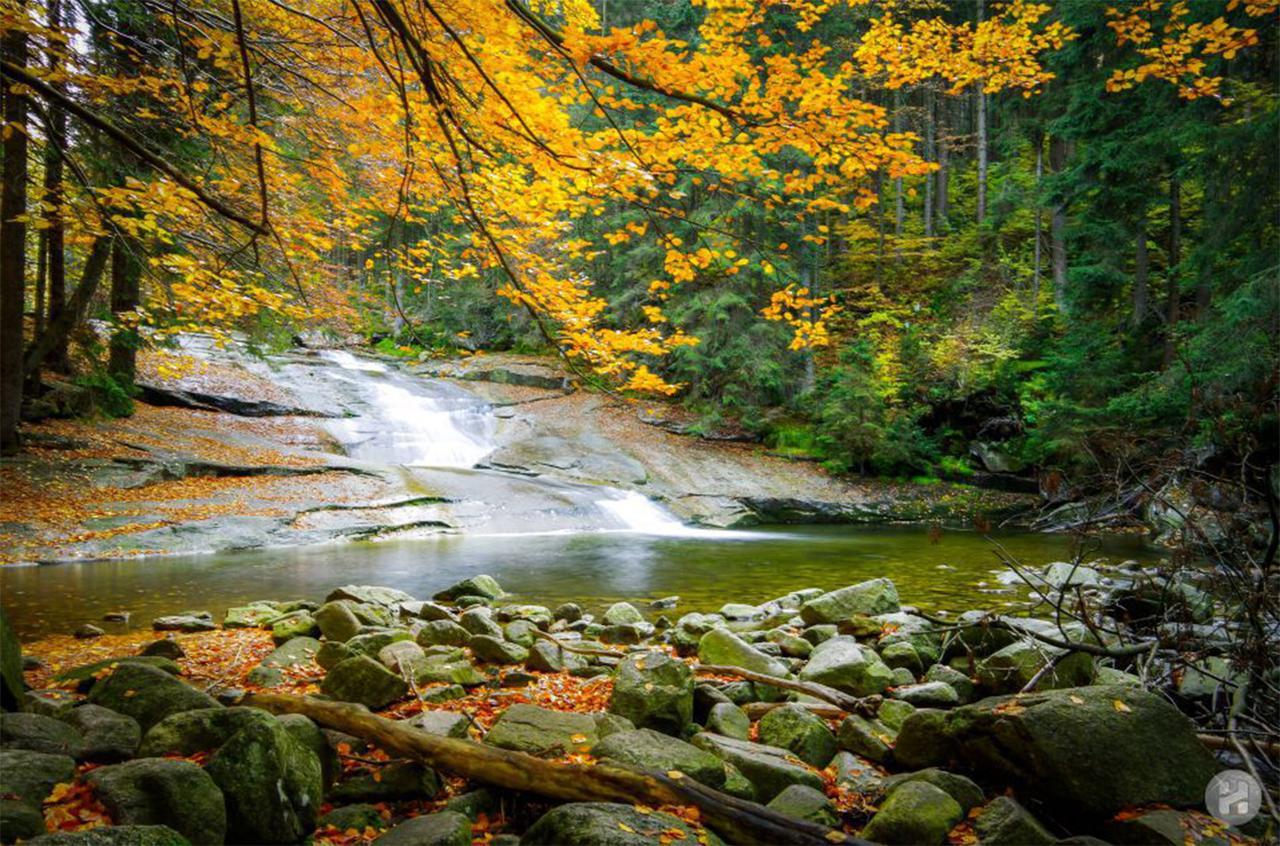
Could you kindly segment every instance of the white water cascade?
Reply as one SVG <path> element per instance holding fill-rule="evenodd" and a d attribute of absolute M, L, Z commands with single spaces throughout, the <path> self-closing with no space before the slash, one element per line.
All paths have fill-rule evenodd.
<path fill-rule="evenodd" d="M 351 457 L 365 460 L 416 467 L 471 468 L 496 448 L 494 437 L 496 421 L 486 404 L 478 402 L 472 395 L 443 384 L 407 379 L 378 362 L 359 358 L 346 351 L 330 350 L 321 354 L 344 370 L 362 374 L 345 379 L 358 386 L 370 413 L 335 421 L 330 428 Z"/>
<path fill-rule="evenodd" d="M 695 528 L 684 524 L 652 500 L 634 491 L 610 490 L 614 497 L 598 500 L 597 505 L 601 510 L 621 524 L 624 530 L 645 534 L 668 536 L 676 536 L 703 535 L 706 530 Z"/>

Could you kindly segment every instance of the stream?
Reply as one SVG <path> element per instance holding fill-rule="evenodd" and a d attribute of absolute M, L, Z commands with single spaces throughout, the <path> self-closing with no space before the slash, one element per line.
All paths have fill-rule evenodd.
<path fill-rule="evenodd" d="M 894 578 L 904 602 L 935 611 L 1005 608 L 1023 602 L 1026 590 L 1002 577 L 993 538 L 1024 564 L 1037 567 L 1073 556 L 1076 540 L 1068 535 L 1004 532 L 990 539 L 971 532 L 949 530 L 934 536 L 923 526 L 794 526 L 722 531 L 688 526 L 639 492 L 511 472 L 484 463 L 498 446 L 496 410 L 460 386 L 444 380 L 416 378 L 392 366 L 343 351 L 325 351 L 312 362 L 294 362 L 273 374 L 313 406 L 344 409 L 348 416 L 325 421 L 331 434 L 349 459 L 406 475 L 408 489 L 451 497 L 440 513 L 466 531 L 414 539 L 283 547 L 197 555 L 176 555 L 0 569 L 0 589 L 10 621 L 23 639 L 67 632 L 88 621 L 112 630 L 149 627 L 153 617 L 192 608 L 221 615 L 227 607 L 258 599 L 319 599 L 340 584 L 383 584 L 425 599 L 457 580 L 482 573 L 493 575 L 516 600 L 549 605 L 572 600 L 594 610 L 621 599 L 641 604 L 660 597 L 681 596 L 676 613 L 714 610 L 727 601 L 757 603 L 803 587 L 831 589 L 878 576 Z M 1160 553 L 1132 535 L 1093 540 L 1087 557 L 1150 562 Z M 128 623 L 102 623 L 105 612 L 129 611 Z"/>

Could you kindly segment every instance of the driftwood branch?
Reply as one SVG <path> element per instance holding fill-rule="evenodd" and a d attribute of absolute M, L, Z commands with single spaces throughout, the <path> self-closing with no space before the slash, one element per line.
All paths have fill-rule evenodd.
<path fill-rule="evenodd" d="M 752 702 L 742 706 L 749 719 L 753 721 L 758 720 L 774 709 L 785 706 L 798 706 L 807 710 L 811 713 L 824 719 L 839 719 L 848 713 L 845 709 L 832 705 L 812 703 L 795 703 L 777 702 L 773 703 L 759 702 Z"/>
<path fill-rule="evenodd" d="M 305 715 L 317 723 L 372 742 L 390 754 L 406 757 L 481 783 L 568 802 L 596 801 L 697 807 L 706 825 L 731 842 L 782 844 L 847 844 L 866 846 L 870 844 L 827 827 L 785 816 L 758 804 L 719 793 L 687 778 L 645 771 L 606 761 L 593 764 L 560 763 L 467 740 L 435 736 L 411 727 L 404 722 L 381 717 L 358 705 L 289 695 L 263 693 L 245 695 L 239 703 L 279 714 L 292 713 Z"/>
<path fill-rule="evenodd" d="M 721 675 L 734 675 L 750 681 L 802 693 L 829 703 L 846 712 L 854 712 L 873 715 L 877 712 L 882 699 L 879 695 L 860 698 L 851 696 L 828 686 L 813 682 L 807 682 L 764 674 L 729 665 L 698 664 L 693 666 L 694 672 Z"/>

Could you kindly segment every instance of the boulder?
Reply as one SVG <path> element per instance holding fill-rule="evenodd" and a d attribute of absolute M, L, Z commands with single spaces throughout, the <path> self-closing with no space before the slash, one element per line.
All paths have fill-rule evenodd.
<path fill-rule="evenodd" d="M 362 803 L 335 808 L 318 820 L 317 827 L 321 830 L 331 827 L 341 832 L 352 830 L 363 833 L 368 829 L 381 830 L 388 828 L 388 822 L 376 806 Z"/>
<path fill-rule="evenodd" d="M 52 717 L 31 713 L 0 713 L 0 748 L 22 749 L 49 754 L 79 756 L 82 745 L 82 735 L 70 725 Z"/>
<path fill-rule="evenodd" d="M 424 647 L 436 645 L 465 646 L 472 636 L 471 632 L 455 622 L 447 620 L 435 620 L 427 623 L 417 632 L 416 641 L 419 645 Z"/>
<path fill-rule="evenodd" d="M 1014 697 L 994 697 L 946 713 L 944 733 L 956 759 L 996 780 L 1014 784 L 1022 794 L 1077 817 L 1107 818 L 1124 807 L 1160 803 L 1176 806 L 1200 806 L 1207 782 L 1217 770 L 1213 755 L 1197 740 L 1193 724 L 1162 697 L 1128 686 L 1095 686 L 1057 690 Z M 905 736 L 914 716 L 902 727 Z"/>
<path fill-rule="evenodd" d="M 745 711 L 734 703 L 725 701 L 717 703 L 711 707 L 705 720 L 705 724 L 708 731 L 736 739 L 745 741 L 750 739 L 751 722 Z"/>
<path fill-rule="evenodd" d="M 401 616 L 414 617 L 426 621 L 434 621 L 441 620 L 456 621 L 457 615 L 445 606 L 434 602 L 426 601 L 415 601 L 401 605 Z"/>
<path fill-rule="evenodd" d="M 709 787 L 720 790 L 725 782 L 725 770 L 721 758 L 683 741 L 650 729 L 615 732 L 602 739 L 592 750 L 592 755 L 601 759 L 611 759 L 643 769 L 663 773 L 677 771 Z"/>
<path fill-rule="evenodd" d="M 53 682 L 63 685 L 76 681 L 78 690 L 86 691 L 94 685 L 104 670 L 111 670 L 123 664 L 138 664 L 154 667 L 172 675 L 179 675 L 182 669 L 171 658 L 155 655 L 140 655 L 105 659 L 65 670 L 53 676 Z"/>
<path fill-rule="evenodd" d="M 926 782 L 942 790 L 954 799 L 960 806 L 962 811 L 967 814 L 969 810 L 981 804 L 984 800 L 983 790 L 970 779 L 938 768 L 928 768 L 923 770 L 891 776 L 883 781 L 883 789 L 886 795 L 907 782 L 918 781 Z"/>
<path fill-rule="evenodd" d="M 569 623 L 577 622 L 583 618 L 583 612 L 580 606 L 575 603 L 567 602 L 558 606 L 553 612 L 553 619 L 560 620 Z"/>
<path fill-rule="evenodd" d="M 1000 649 L 977 663 L 976 675 L 980 683 L 990 691 L 1000 693 L 1014 693 L 1021 690 L 1052 660 L 1063 651 L 1031 639 L 1021 639 Z M 1081 652 L 1075 652 L 1060 661 L 1037 681 L 1036 689 L 1041 690 L 1088 685 L 1094 678 L 1094 662 L 1091 655 Z"/>
<path fill-rule="evenodd" d="M 714 754 L 735 767 L 753 784 L 758 802 L 768 802 L 792 784 L 804 784 L 819 790 L 824 790 L 824 782 L 818 774 L 804 765 L 786 750 L 703 732 L 695 735 L 692 742 L 696 746 Z"/>
<path fill-rule="evenodd" d="M 27 846 L 189 846 L 189 841 L 171 828 L 161 825 L 131 825 L 102 827 L 72 832 L 61 832 L 42 835 L 26 842 Z"/>
<path fill-rule="evenodd" d="M 185 651 L 179 643 L 171 637 L 164 637 L 150 642 L 139 651 L 139 656 L 159 657 L 175 661 L 186 656 Z"/>
<path fill-rule="evenodd" d="M 617 602 L 610 606 L 601 616 L 601 621 L 607 625 L 620 625 L 635 624 L 645 622 L 643 614 L 631 604 L 626 602 Z"/>
<path fill-rule="evenodd" d="M 884 844 L 911 844 L 915 846 L 930 846 L 943 843 L 949 831 L 965 817 L 959 804 L 943 790 L 922 780 L 903 783 L 881 803 L 879 810 L 862 832 L 865 839 Z"/>
<path fill-rule="evenodd" d="M 898 733 L 878 719 L 864 717 L 858 714 L 851 714 L 840 724 L 837 734 L 837 742 L 840 749 L 847 751 L 881 764 L 890 758 Z"/>
<path fill-rule="evenodd" d="M 788 750 L 809 765 L 821 769 L 827 767 L 837 750 L 836 738 L 825 722 L 799 704 L 784 704 L 767 712 L 758 723 L 760 743 Z"/>
<path fill-rule="evenodd" d="M 106 634 L 105 630 L 97 626 L 90 623 L 85 623 L 77 628 L 73 633 L 74 638 L 83 640 L 94 639 L 102 636 Z"/>
<path fill-rule="evenodd" d="M 913 770 L 948 764 L 952 756 L 951 742 L 947 732 L 947 712 L 936 709 L 918 709 L 907 717 L 899 728 L 893 748 L 894 762 L 902 768 Z"/>
<path fill-rule="evenodd" d="M 40 806 L 15 799 L 0 798 L 0 842 L 11 843 L 18 841 L 26 842 L 46 832 L 45 821 Z"/>
<path fill-rule="evenodd" d="M 515 619 L 503 626 L 504 638 L 508 641 L 515 643 L 527 649 L 533 646 L 538 639 L 535 633 L 540 630 L 535 623 L 525 619 Z"/>
<path fill-rule="evenodd" d="M 529 622 L 541 629 L 548 628 L 553 621 L 552 612 L 544 606 L 531 604 L 514 604 L 500 607 L 495 612 L 495 616 L 498 621 L 506 623 L 517 621 Z"/>
<path fill-rule="evenodd" d="M 784 656 L 805 659 L 811 655 L 813 648 L 813 644 L 801 637 L 781 629 L 775 629 L 767 632 L 766 636 L 769 642 L 777 644 Z"/>
<path fill-rule="evenodd" d="M 314 614 L 315 621 L 325 639 L 337 642 L 345 642 L 359 633 L 362 624 L 350 607 L 348 603 L 343 601 L 325 602 Z"/>
<path fill-rule="evenodd" d="M 714 834 L 697 829 L 680 818 L 661 812 L 643 813 L 630 805 L 592 802 L 560 805 L 545 814 L 527 830 L 520 840 L 521 846 L 652 846 L 656 841 L 656 832 L 679 832 L 679 838 L 672 836 L 673 841 L 692 844 L 704 842 L 708 846 L 718 846 L 721 842 Z"/>
<path fill-rule="evenodd" d="M 281 683 L 284 679 L 283 670 L 291 667 L 308 665 L 315 661 L 323 646 L 321 642 L 309 636 L 298 636 L 290 639 L 280 645 L 263 659 L 259 666 L 249 673 L 248 682 L 268 686 Z"/>
<path fill-rule="evenodd" d="M 22 710 L 31 713 L 36 713 L 51 717 L 60 718 L 77 704 L 81 700 L 72 691 L 56 688 L 49 688 L 37 690 L 27 690 L 22 697 Z"/>
<path fill-rule="evenodd" d="M 419 816 L 403 821 L 380 836 L 373 842 L 379 846 L 470 846 L 472 841 L 471 822 L 465 815 L 451 811 L 446 811 Z"/>
<path fill-rule="evenodd" d="M 836 753 L 830 766 L 835 772 L 836 784 L 861 794 L 877 794 L 881 792 L 885 774 L 871 761 L 846 751 Z"/>
<path fill-rule="evenodd" d="M 423 800 L 432 798 L 439 792 L 441 784 L 438 777 L 432 769 L 418 762 L 398 762 L 383 766 L 372 772 L 353 775 L 340 782 L 331 792 L 329 798 L 335 802 L 385 802 L 416 799 Z"/>
<path fill-rule="evenodd" d="M 467 738 L 471 722 L 466 715 L 455 712 L 442 710 L 438 711 L 424 711 L 408 719 L 407 724 L 426 733 L 443 737 Z"/>
<path fill-rule="evenodd" d="M 811 822 L 828 827 L 836 827 L 839 822 L 839 817 L 833 805 L 824 793 L 806 785 L 795 784 L 786 788 L 767 804 L 767 808 L 791 817 Z"/>
<path fill-rule="evenodd" d="M 226 833 L 227 821 L 222 792 L 211 777 L 199 766 L 187 761 L 158 758 L 146 758 L 99 768 L 84 776 L 117 825 L 165 825 L 195 844 L 221 844 Z"/>
<path fill-rule="evenodd" d="M 484 787 L 463 793 L 446 800 L 444 810 L 460 813 L 475 822 L 482 814 L 491 817 L 496 816 L 502 809 L 505 803 L 505 796 L 494 789 Z"/>
<path fill-rule="evenodd" d="M 498 636 L 482 635 L 473 636 L 468 644 L 476 658 L 483 662 L 506 665 L 523 663 L 528 657 L 529 653 L 527 649 L 515 643 L 505 641 L 500 634 Z"/>
<path fill-rule="evenodd" d="M 427 657 L 422 647 L 412 640 L 399 640 L 384 646 L 377 654 L 378 661 L 395 673 L 406 679 L 416 676 L 417 670 L 427 661 Z"/>
<path fill-rule="evenodd" d="M 317 756 L 276 720 L 264 723 L 254 722 L 232 735 L 210 759 L 206 771 L 223 791 L 226 801 L 229 840 L 260 844 L 294 843 L 313 830 L 323 791 L 323 773 Z"/>
<path fill-rule="evenodd" d="M 595 718 L 584 713 L 554 711 L 529 704 L 515 704 L 506 709 L 486 734 L 484 742 L 497 747 L 542 756 L 558 756 L 573 752 L 588 752 L 600 739 Z"/>
<path fill-rule="evenodd" d="M 262 626 L 268 621 L 280 615 L 279 609 L 272 603 L 252 603 L 248 605 L 229 608 L 226 612 L 222 624 L 224 629 L 247 628 L 257 628 Z"/>
<path fill-rule="evenodd" d="M 655 629 L 652 624 L 642 622 L 638 623 L 612 624 L 600 627 L 598 631 L 598 638 L 602 643 L 613 644 L 624 644 L 631 645 L 638 644 L 654 634 Z"/>
<path fill-rule="evenodd" d="M 925 707 L 944 708 L 960 704 L 960 698 L 955 689 L 945 682 L 936 681 L 924 683 L 905 685 L 894 689 L 890 696 L 918 707 Z"/>
<path fill-rule="evenodd" d="M 340 701 L 355 702 L 374 710 L 385 707 L 404 697 L 409 690 L 406 681 L 366 655 L 358 655 L 341 662 L 331 669 L 322 681 L 321 690 L 326 696 Z"/>
<path fill-rule="evenodd" d="M 983 809 L 974 822 L 975 830 L 983 846 L 1051 846 L 1057 839 L 1028 811 L 1015 800 L 1007 796 L 999 796 Z M 1183 830 L 1178 826 L 1179 835 L 1178 844 L 1182 842 Z"/>
<path fill-rule="evenodd" d="M 963 673 L 945 664 L 938 663 L 929 667 L 924 676 L 924 682 L 933 682 L 938 681 L 947 683 L 956 693 L 961 703 L 966 703 L 972 700 L 975 690 L 975 682 Z"/>
<path fill-rule="evenodd" d="M 499 639 L 504 636 L 500 625 L 494 621 L 488 609 L 482 608 L 474 608 L 466 611 L 459 617 L 459 625 L 473 635 L 485 635 Z"/>
<path fill-rule="evenodd" d="M 141 738 L 141 729 L 136 720 L 103 707 L 91 704 L 83 704 L 62 714 L 58 717 L 81 734 L 80 757 L 84 760 L 97 763 L 110 763 L 131 758 L 137 752 Z"/>
<path fill-rule="evenodd" d="M 882 700 L 876 714 L 876 719 L 895 732 L 899 730 L 906 719 L 917 710 L 916 706 L 902 700 L 889 698 Z"/>
<path fill-rule="evenodd" d="M 142 739 L 139 754 L 144 757 L 154 757 L 166 755 L 188 756 L 203 751 L 217 750 L 233 735 L 249 725 L 275 722 L 275 718 L 268 712 L 257 708 L 236 706 L 226 708 L 220 707 L 187 711 L 170 715 L 150 728 Z"/>
<path fill-rule="evenodd" d="M 130 662 L 121 662 L 112 673 L 96 683 L 89 694 L 89 702 L 133 718 L 146 731 L 169 715 L 185 711 L 220 707 L 217 701 L 210 696 L 193 688 L 164 671 L 153 667 Z"/>
<path fill-rule="evenodd" d="M 305 610 L 299 610 L 273 620 L 271 627 L 273 640 L 278 646 L 296 638 L 310 638 L 320 634 L 320 630 L 310 612 Z"/>
<path fill-rule="evenodd" d="M 589 665 L 588 657 L 575 653 L 569 652 L 556 645 L 544 640 L 536 640 L 529 648 L 529 654 L 526 660 L 526 667 L 532 671 L 545 672 L 559 672 L 585 668 Z"/>
<path fill-rule="evenodd" d="M 155 618 L 152 623 L 153 630 L 160 631 L 171 631 L 190 632 L 209 631 L 217 628 L 210 613 L 206 611 L 191 612 Z"/>
<path fill-rule="evenodd" d="M 472 687 L 488 682 L 488 677 L 471 664 L 460 651 L 441 654 L 428 654 L 426 662 L 419 667 L 415 668 L 417 681 L 426 683 L 441 682 Z"/>
<path fill-rule="evenodd" d="M 323 730 L 307 717 L 300 714 L 283 714 L 276 717 L 277 722 L 285 728 L 296 740 L 315 754 L 321 766 L 322 776 L 325 786 L 331 785 L 336 781 L 341 769 L 341 764 L 336 750 L 329 742 Z"/>
<path fill-rule="evenodd" d="M 335 641 L 323 641 L 315 657 L 316 663 L 323 669 L 330 670 L 338 664 L 349 658 L 355 657 L 356 653 L 344 643 Z"/>
<path fill-rule="evenodd" d="M 438 601 L 445 601 L 454 600 L 463 596 L 478 596 L 490 599 L 497 599 L 504 595 L 504 591 L 493 577 L 486 575 L 479 575 L 461 581 L 435 594 L 433 598 Z"/>
<path fill-rule="evenodd" d="M 806 601 L 800 608 L 800 615 L 805 624 L 809 626 L 842 622 L 858 614 L 873 615 L 899 611 L 900 607 L 897 589 L 893 582 L 886 578 L 877 578 L 836 590 Z"/>
<path fill-rule="evenodd" d="M 692 671 L 684 662 L 657 651 L 630 654 L 620 662 L 614 676 L 614 684 L 609 711 L 628 719 L 639 728 L 651 728 L 678 736 L 692 720 L 694 680 Z"/>
<path fill-rule="evenodd" d="M 698 642 L 697 652 L 699 660 L 703 663 L 734 666 L 760 673 L 783 677 L 790 677 L 789 668 L 780 661 L 759 651 L 737 635 L 725 629 L 714 628 L 703 634 Z"/>
<path fill-rule="evenodd" d="M 76 767 L 74 759 L 69 756 L 14 749 L 0 749 L 0 795 L 11 795 L 38 808 L 57 783 L 70 782 L 75 777 Z"/>
<path fill-rule="evenodd" d="M 324 599 L 326 603 L 342 600 L 349 600 L 356 603 L 376 605 L 391 608 L 396 608 L 402 603 L 414 601 L 414 597 L 400 590 L 379 586 L 369 586 L 348 585 L 337 588 Z"/>
<path fill-rule="evenodd" d="M 823 642 L 814 649 L 809 661 L 799 674 L 801 679 L 826 685 L 851 695 L 860 697 L 882 693 L 893 681 L 893 671 L 884 664 L 873 650 L 858 643 L 851 637 L 839 636 Z"/>

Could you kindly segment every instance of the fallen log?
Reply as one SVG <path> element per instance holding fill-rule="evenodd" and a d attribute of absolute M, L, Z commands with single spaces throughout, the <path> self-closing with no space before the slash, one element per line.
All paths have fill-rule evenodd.
<path fill-rule="evenodd" d="M 797 705 L 824 719 L 837 719 L 848 713 L 846 710 L 835 706 L 812 703 L 791 703 L 779 702 L 773 703 L 753 702 L 742 706 L 749 719 L 753 721 L 757 721 L 770 711 L 785 705 Z"/>
<path fill-rule="evenodd" d="M 485 784 L 569 802 L 614 802 L 655 806 L 672 805 L 697 807 L 706 826 L 730 842 L 749 844 L 843 844 L 867 846 L 871 844 L 834 829 L 784 815 L 758 804 L 720 793 L 679 774 L 644 771 L 607 761 L 590 764 L 560 763 L 467 740 L 436 736 L 375 714 L 358 705 L 283 694 L 258 693 L 242 696 L 238 703 L 279 714 L 300 713 L 319 724 L 369 741 L 386 751 Z"/>
<path fill-rule="evenodd" d="M 734 675 L 747 680 L 802 693 L 829 703 L 845 712 L 858 713 L 868 716 L 874 716 L 878 711 L 882 698 L 877 695 L 858 698 L 822 684 L 779 677 L 752 671 L 729 665 L 698 664 L 693 666 L 694 672 L 721 675 Z"/>

